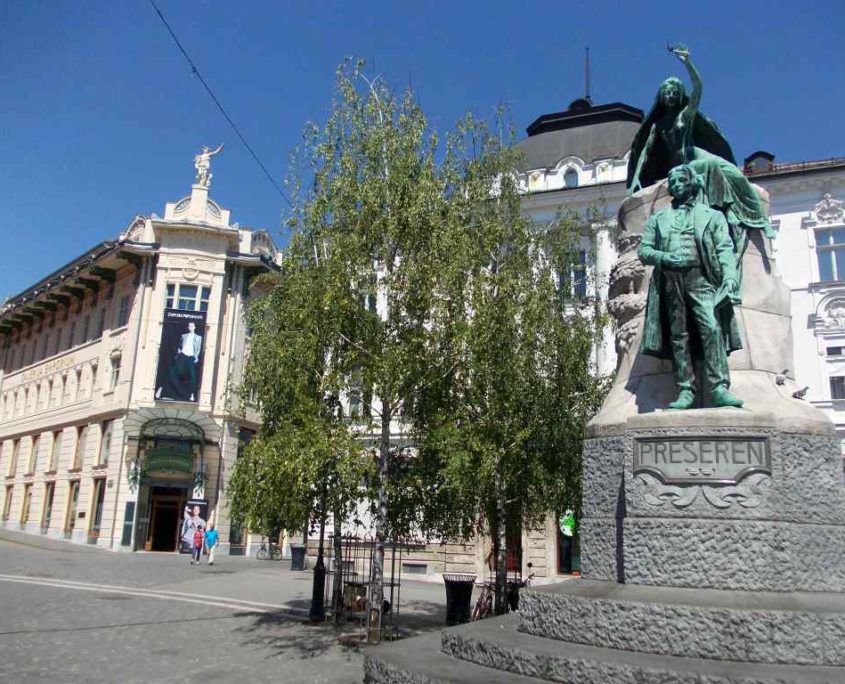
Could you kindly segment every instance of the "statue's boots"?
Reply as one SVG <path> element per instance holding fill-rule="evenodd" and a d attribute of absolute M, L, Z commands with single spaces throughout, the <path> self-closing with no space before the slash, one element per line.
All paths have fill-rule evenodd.
<path fill-rule="evenodd" d="M 695 396 L 692 390 L 684 388 L 680 391 L 676 400 L 668 405 L 667 409 L 678 410 L 684 410 L 693 408 L 695 401 Z"/>
<path fill-rule="evenodd" d="M 721 387 L 714 390 L 712 394 L 713 402 L 716 407 L 732 407 L 741 408 L 744 402 L 724 388 Z"/>

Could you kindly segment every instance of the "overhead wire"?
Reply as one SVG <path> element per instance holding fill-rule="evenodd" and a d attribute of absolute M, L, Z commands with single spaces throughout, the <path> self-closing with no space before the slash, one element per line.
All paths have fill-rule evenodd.
<path fill-rule="evenodd" d="M 185 49 L 154 0 L 149 1 L 181 53 L 190 66 L 193 74 L 197 77 L 219 110 L 271 184 L 289 206 L 293 206 L 290 199 L 269 172 L 245 137 L 239 129 L 211 88 Z"/>

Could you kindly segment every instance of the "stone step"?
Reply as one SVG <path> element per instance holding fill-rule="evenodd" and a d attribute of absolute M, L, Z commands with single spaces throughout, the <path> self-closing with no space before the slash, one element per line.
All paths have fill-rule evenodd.
<path fill-rule="evenodd" d="M 552 586 L 528 589 L 521 591 L 518 618 L 522 632 L 567 642 L 612 649 L 660 655 L 774 664 L 845 665 L 845 596 L 838 593 L 798 593 L 752 592 L 657 587 L 578 579 Z"/>
<path fill-rule="evenodd" d="M 630 652 L 557 641 L 519 632 L 512 615 L 464 625 L 444 631 L 442 639 L 443 658 L 457 658 L 488 668 L 487 672 L 498 675 L 503 671 L 523 675 L 530 681 L 544 680 L 566 684 L 644 684 L 648 683 L 679 684 L 840 684 L 845 681 L 845 667 L 778 665 L 721 661 Z M 415 660 L 413 667 L 425 672 L 430 667 L 431 655 Z M 480 673 L 478 679 L 457 681 L 493 682 Z M 394 680 L 390 683 L 419 681 L 415 679 Z"/>
<path fill-rule="evenodd" d="M 441 652 L 441 634 L 437 632 L 365 649 L 364 654 L 364 684 L 546 684 L 544 680 L 491 669 L 449 656 Z"/>

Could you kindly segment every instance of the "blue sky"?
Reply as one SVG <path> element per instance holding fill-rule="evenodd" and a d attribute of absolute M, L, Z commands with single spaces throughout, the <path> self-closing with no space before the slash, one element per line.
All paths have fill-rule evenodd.
<path fill-rule="evenodd" d="M 840 35 L 845 22 L 845 4 L 839 0 L 805 2 L 740 0 L 692 3 L 583 1 L 553 2 L 323 2 L 156 0 L 181 41 L 270 172 L 280 181 L 306 121 L 326 118 L 336 66 L 347 56 L 360 56 L 399 89 L 411 82 L 425 111 L 438 130 L 448 129 L 465 110 L 488 114 L 499 102 L 508 104 L 520 132 L 540 114 L 562 110 L 584 91 L 583 48 L 591 46 L 594 103 L 622 101 L 647 110 L 660 80 L 683 69 L 665 50 L 666 42 L 686 41 L 705 81 L 702 109 L 719 123 L 740 159 L 758 148 L 769 149 L 781 162 L 845 156 L 842 122 L 845 109 L 845 46 Z M 17 293 L 97 242 L 117 235 L 136 214 L 163 213 L 164 204 L 188 193 L 193 177 L 193 156 L 202 144 L 226 143 L 224 153 L 213 161 L 212 197 L 232 211 L 233 221 L 277 232 L 287 206 L 237 139 L 190 70 L 147 0 L 11 0 L 0 4 L 0 298 Z"/>

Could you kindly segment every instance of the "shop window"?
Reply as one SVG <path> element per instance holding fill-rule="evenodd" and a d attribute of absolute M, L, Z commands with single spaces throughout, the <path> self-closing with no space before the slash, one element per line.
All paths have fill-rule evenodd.
<path fill-rule="evenodd" d="M 819 270 L 819 280 L 823 282 L 845 280 L 845 226 L 840 228 L 816 230 L 816 248 Z"/>
<path fill-rule="evenodd" d="M 5 489 L 5 496 L 4 503 L 2 521 L 8 521 L 10 513 L 14 490 L 14 485 L 7 485 Z"/>
<path fill-rule="evenodd" d="M 25 524 L 29 521 L 32 492 L 32 484 L 25 484 L 24 488 L 24 492 L 21 510 L 20 523 Z"/>
<path fill-rule="evenodd" d="M 67 515 L 66 516 L 64 530 L 65 537 L 69 538 L 74 530 L 77 514 L 77 510 L 79 495 L 79 480 L 70 481 L 69 489 Z"/>
<path fill-rule="evenodd" d="M 830 385 L 831 399 L 837 400 L 838 399 L 845 399 L 845 376 L 841 376 L 839 377 L 832 377 L 829 379 Z"/>
<path fill-rule="evenodd" d="M 176 308 L 181 310 L 200 311 L 207 311 L 210 297 L 211 287 L 183 284 L 185 283 L 176 284 L 172 283 L 167 285 L 166 294 L 165 308 L 171 309 Z"/>
<path fill-rule="evenodd" d="M 46 533 L 50 526 L 51 521 L 55 490 L 55 482 L 49 482 L 45 484 L 44 505 L 42 514 L 41 529 L 43 533 Z"/>
<path fill-rule="evenodd" d="M 106 482 L 105 478 L 96 478 L 93 482 L 93 505 L 90 532 L 91 536 L 99 535 L 102 521 L 105 493 L 105 486 Z"/>

